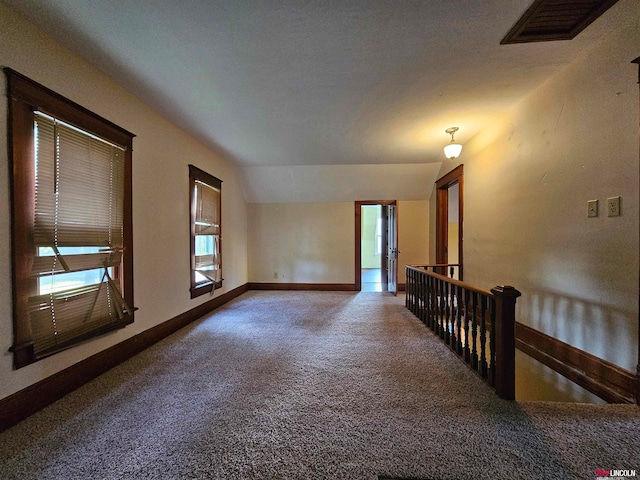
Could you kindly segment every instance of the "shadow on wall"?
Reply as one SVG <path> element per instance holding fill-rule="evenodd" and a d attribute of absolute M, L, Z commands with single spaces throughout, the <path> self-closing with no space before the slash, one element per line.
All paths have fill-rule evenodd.
<path fill-rule="evenodd" d="M 518 321 L 569 344 L 617 365 L 631 372 L 635 372 L 638 359 L 638 337 L 637 312 L 614 306 L 548 291 L 527 288 L 522 291 L 526 293 L 518 300 L 516 316 Z"/>
<path fill-rule="evenodd" d="M 516 400 L 520 402 L 531 401 L 598 403 L 602 404 L 606 402 L 590 392 L 520 350 L 516 349 Z"/>

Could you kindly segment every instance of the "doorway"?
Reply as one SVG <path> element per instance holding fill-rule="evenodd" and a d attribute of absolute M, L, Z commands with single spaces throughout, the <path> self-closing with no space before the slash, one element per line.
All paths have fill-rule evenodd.
<path fill-rule="evenodd" d="M 441 265 L 456 265 L 451 268 L 443 267 L 437 272 L 463 281 L 463 186 L 464 182 L 463 165 L 460 165 L 436 181 L 437 194 L 436 201 L 436 264 Z"/>
<path fill-rule="evenodd" d="M 384 290 L 382 281 L 383 259 L 384 257 L 382 252 L 387 242 L 383 230 L 382 205 L 361 205 L 361 291 L 370 292 L 381 292 L 386 289 L 386 284 Z"/>
<path fill-rule="evenodd" d="M 395 295 L 397 291 L 397 256 L 399 252 L 397 248 L 397 208 L 395 199 L 390 201 L 355 201 L 355 291 L 391 292 Z"/>

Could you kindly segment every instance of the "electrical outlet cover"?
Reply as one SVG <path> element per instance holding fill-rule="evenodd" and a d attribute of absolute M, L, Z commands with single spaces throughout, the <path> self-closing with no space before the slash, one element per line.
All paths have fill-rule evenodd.
<path fill-rule="evenodd" d="M 620 211 L 620 200 L 621 200 L 620 196 L 616 196 L 618 197 L 611 197 L 607 199 L 607 208 L 608 216 L 611 217 L 619 216 L 621 214 Z"/>

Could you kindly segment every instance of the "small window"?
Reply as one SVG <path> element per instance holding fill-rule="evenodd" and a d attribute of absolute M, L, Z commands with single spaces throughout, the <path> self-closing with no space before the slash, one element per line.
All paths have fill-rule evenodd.
<path fill-rule="evenodd" d="M 19 368 L 90 338 L 133 323 L 131 215 L 131 148 L 133 135 L 12 70 L 5 69 L 8 83 L 12 180 L 12 229 L 14 312 L 14 367 Z"/>
<path fill-rule="evenodd" d="M 222 244 L 221 229 L 221 191 L 222 181 L 192 165 L 189 165 L 190 183 L 190 208 L 191 228 L 190 240 L 191 262 L 191 299 L 206 293 L 211 293 L 222 286 L 221 253 Z"/>
<path fill-rule="evenodd" d="M 382 252 L 382 220 L 379 216 L 376 220 L 374 251 L 374 256 L 381 256 Z"/>

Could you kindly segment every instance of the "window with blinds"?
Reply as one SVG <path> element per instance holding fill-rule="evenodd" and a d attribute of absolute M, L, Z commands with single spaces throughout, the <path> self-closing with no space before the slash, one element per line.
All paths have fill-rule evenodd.
<path fill-rule="evenodd" d="M 9 85 L 13 179 L 12 183 L 14 258 L 14 363 L 17 368 L 67 348 L 87 339 L 133 322 L 132 296 L 131 199 L 131 134 L 34 82 L 10 70 L 6 70 Z"/>
<path fill-rule="evenodd" d="M 222 286 L 221 253 L 221 189 L 222 181 L 190 164 L 189 168 L 190 178 L 191 232 L 191 299 L 205 293 L 209 293 Z"/>

